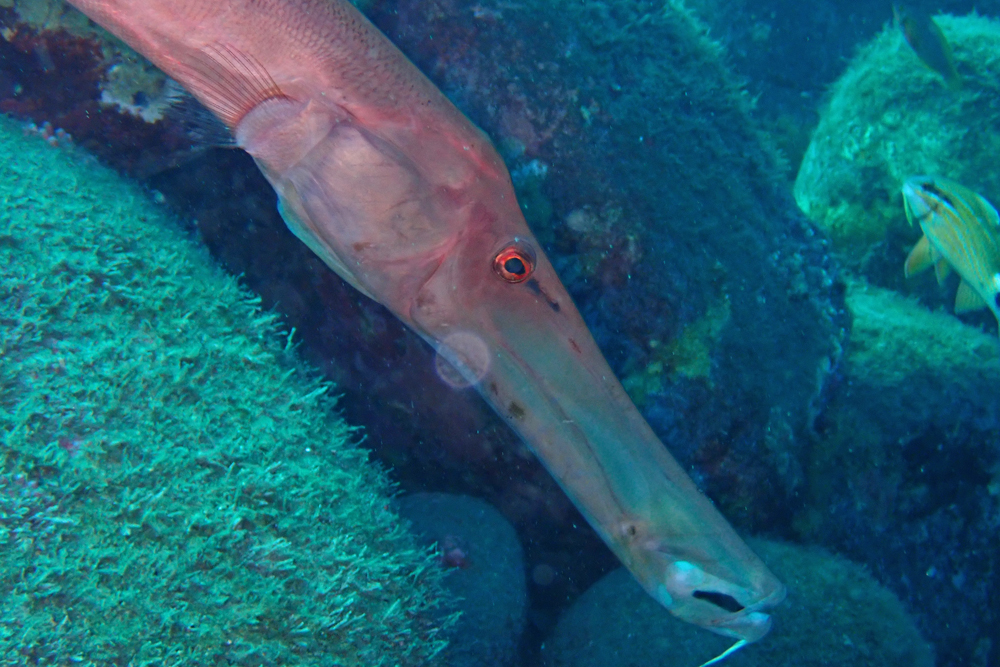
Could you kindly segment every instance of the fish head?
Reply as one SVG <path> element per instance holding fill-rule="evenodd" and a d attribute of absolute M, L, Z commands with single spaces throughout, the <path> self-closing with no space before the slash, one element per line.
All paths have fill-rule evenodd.
<path fill-rule="evenodd" d="M 905 8 L 894 2 L 893 11 L 894 23 L 901 31 L 906 41 L 912 48 L 917 42 L 917 37 L 915 23 L 914 19 Z"/>
<path fill-rule="evenodd" d="M 902 187 L 902 193 L 905 213 L 910 224 L 919 226 L 926 233 L 929 228 L 932 232 L 941 225 L 949 224 L 949 220 L 954 220 L 959 214 L 953 195 L 949 193 L 947 184 L 934 177 L 928 176 L 915 176 L 906 179 Z"/>
<path fill-rule="evenodd" d="M 347 282 L 384 305 L 437 350 L 440 376 L 455 386 L 475 387 L 536 453 L 588 521 L 644 587 L 675 616 L 748 643 L 760 638 L 771 624 L 766 610 L 783 599 L 784 589 L 680 468 L 632 403 L 605 360 L 563 284 L 522 216 L 506 168 L 490 142 L 346 0 L 305 2 L 122 0 L 72 0 L 79 8 L 147 56 L 190 91 L 226 124 L 275 189 L 281 212 L 290 229 Z"/>
<path fill-rule="evenodd" d="M 786 590 L 735 533 L 670 456 L 618 382 L 540 244 L 527 227 L 509 184 L 496 182 L 473 197 L 465 225 L 414 299 L 405 320 L 433 345 L 456 386 L 474 386 L 541 458 L 571 499 L 644 588 L 675 616 L 722 635 L 753 642 L 765 635 L 772 624 L 769 609 L 782 601 Z M 601 461 L 593 468 L 577 469 L 577 456 Z M 618 464 L 617 451 L 631 453 L 623 460 L 640 469 Z"/>
<path fill-rule="evenodd" d="M 618 382 L 547 256 L 524 220 L 506 168 L 490 142 L 346 2 L 314 2 L 307 17 L 292 3 L 281 3 L 282 12 L 245 11 L 252 3 L 170 3 L 165 0 L 79 0 L 79 5 L 177 78 L 232 130 L 237 144 L 252 156 L 277 193 L 281 212 L 290 229 L 341 277 L 390 310 L 436 349 L 439 375 L 455 387 L 475 387 L 539 457 L 583 515 L 645 588 L 675 616 L 747 642 L 760 638 L 771 624 L 765 610 L 782 599 L 784 589 L 671 457 Z M 298 16 L 295 31 L 284 24 Z"/>
<path fill-rule="evenodd" d="M 980 204 L 978 195 L 958 184 L 938 177 L 926 176 L 916 176 L 905 179 L 902 190 L 905 212 L 909 223 L 918 225 L 937 254 L 951 262 L 954 253 L 949 251 L 949 247 L 958 243 L 954 235 L 955 231 L 968 226 L 977 224 L 975 208 Z M 961 267 L 955 266 L 961 273 Z"/>
<path fill-rule="evenodd" d="M 718 633 L 749 641 L 761 638 L 771 625 L 767 610 L 784 598 L 784 588 L 676 463 L 622 388 L 520 209 L 507 170 L 489 144 L 471 139 L 446 152 L 447 136 L 423 143 L 422 153 L 435 158 L 417 163 L 400 136 L 390 141 L 348 121 L 330 120 L 281 133 L 323 138 L 315 147 L 294 151 L 293 167 L 274 168 L 278 162 L 248 138 L 243 140 L 277 189 L 283 214 L 290 227 L 340 275 L 391 310 L 435 349 L 438 375 L 455 389 L 475 388 L 543 462 L 571 500 L 642 586 L 674 615 Z M 267 118 L 284 117 L 270 110 Z"/>

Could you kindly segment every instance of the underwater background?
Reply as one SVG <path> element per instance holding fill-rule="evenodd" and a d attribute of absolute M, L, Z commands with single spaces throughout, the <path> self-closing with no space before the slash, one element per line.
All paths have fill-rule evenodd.
<path fill-rule="evenodd" d="M 0 0 L 0 352 L 0 564 L 1 664 L 697 665 L 724 651 L 729 641 L 672 619 L 637 587 L 526 447 L 473 391 L 457 391 L 437 376 L 433 352 L 386 310 L 348 286 L 290 234 L 276 211 L 274 192 L 249 158 L 177 112 L 179 91 L 142 58 L 58 0 Z M 768 637 L 726 659 L 732 665 L 998 665 L 1000 655 L 1000 338 L 990 310 L 954 314 L 957 276 L 904 275 L 903 265 L 922 232 L 907 222 L 900 188 L 911 175 L 944 176 L 1000 204 L 1000 2 L 910 2 L 861 2 L 568 0 L 373 0 L 355 4 L 495 142 L 509 167 L 523 211 L 632 399 L 671 452 L 790 590 Z M 906 30 L 910 17 L 949 48 L 956 81 Z"/>

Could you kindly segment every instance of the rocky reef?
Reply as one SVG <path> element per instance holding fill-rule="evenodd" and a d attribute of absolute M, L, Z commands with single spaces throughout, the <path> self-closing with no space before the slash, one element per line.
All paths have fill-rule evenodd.
<path fill-rule="evenodd" d="M 832 87 L 795 182 L 795 198 L 805 213 L 829 234 L 844 261 L 872 283 L 906 293 L 920 294 L 929 304 L 941 304 L 942 295 L 928 275 L 906 282 L 901 269 L 907 253 L 920 237 L 920 231 L 907 223 L 900 194 L 903 181 L 910 176 L 933 175 L 959 182 L 995 203 L 1000 202 L 1000 171 L 994 157 L 1000 149 L 1000 110 L 991 102 L 1000 92 L 996 54 L 1000 46 L 1000 21 L 975 15 L 956 17 L 942 15 L 935 18 L 951 46 L 962 85 L 957 89 L 948 86 L 939 74 L 924 65 L 896 27 L 888 26 L 858 52 L 844 73 Z"/>
<path fill-rule="evenodd" d="M 442 655 L 449 667 L 513 667 L 519 664 L 519 646 L 526 619 L 527 591 L 523 554 L 516 532 L 497 510 L 486 502 L 472 497 L 440 493 L 418 493 L 400 497 L 396 502 L 400 515 L 411 522 L 413 531 L 423 542 L 436 548 L 439 560 L 450 572 L 443 584 L 458 602 L 461 614 L 449 634 L 451 640 Z"/>
<path fill-rule="evenodd" d="M 766 638 L 741 650 L 725 660 L 733 666 L 764 667 L 841 665 L 845 667 L 889 666 L 902 667 L 933 667 L 934 655 L 897 598 L 873 579 L 864 567 L 820 549 L 754 539 L 750 544 L 789 589 L 788 598 L 776 613 L 775 626 Z M 564 616 L 543 651 L 545 667 L 620 667 L 661 662 L 668 655 L 672 664 L 697 665 L 721 655 L 734 641 L 679 622 L 657 607 L 625 570 L 613 571 L 580 597 Z"/>
<path fill-rule="evenodd" d="M 834 252 L 853 274 L 846 299 L 853 322 L 840 382 L 816 426 L 815 439 L 806 460 L 805 506 L 794 522 L 798 533 L 865 562 L 910 605 L 927 637 L 936 643 L 942 664 L 989 664 L 1000 652 L 1000 644 L 992 637 L 998 616 L 992 601 L 1000 584 L 995 548 L 1000 502 L 1000 355 L 994 318 L 987 312 L 949 316 L 958 280 L 953 277 L 939 286 L 930 275 L 904 279 L 903 261 L 922 233 L 906 222 L 900 190 L 905 178 L 925 173 L 959 181 L 996 203 L 1000 197 L 1000 175 L 993 157 L 1000 143 L 1000 117 L 992 101 L 996 96 L 1000 22 L 984 16 L 934 16 L 952 50 L 961 85 L 948 85 L 941 75 L 923 64 L 897 27 L 888 25 L 861 48 L 830 91 L 794 187 L 798 204 L 832 239 Z"/>
<path fill-rule="evenodd" d="M 943 664 L 960 664 L 964 660 L 986 661 L 997 646 L 992 636 L 999 614 L 991 601 L 996 594 L 1000 564 L 994 544 L 1000 525 L 1000 348 L 996 338 L 964 324 L 945 312 L 932 312 L 912 298 L 853 279 L 846 298 L 853 324 L 844 364 L 844 378 L 820 419 L 806 461 L 805 506 L 794 521 L 801 539 L 822 543 L 864 563 L 909 605 L 926 637 L 935 643 Z"/>

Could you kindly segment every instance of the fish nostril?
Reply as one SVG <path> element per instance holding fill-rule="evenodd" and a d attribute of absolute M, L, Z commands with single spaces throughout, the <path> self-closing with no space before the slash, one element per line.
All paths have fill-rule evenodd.
<path fill-rule="evenodd" d="M 695 590 L 692 595 L 696 599 L 703 600 L 712 604 L 728 612 L 735 613 L 746 609 L 736 599 L 729 595 L 721 593 L 710 591 Z"/>

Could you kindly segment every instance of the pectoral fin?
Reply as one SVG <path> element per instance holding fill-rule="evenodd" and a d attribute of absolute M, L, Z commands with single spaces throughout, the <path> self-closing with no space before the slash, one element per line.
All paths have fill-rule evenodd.
<path fill-rule="evenodd" d="M 960 284 L 956 295 L 955 308 L 955 313 L 963 313 L 977 310 L 988 307 L 983 298 L 964 280 Z"/>
<path fill-rule="evenodd" d="M 936 260 L 936 253 L 931 246 L 926 236 L 923 236 L 912 250 L 907 258 L 904 267 L 904 275 L 908 278 L 921 272 L 926 270 L 935 264 Z"/>
<path fill-rule="evenodd" d="M 229 44 L 217 42 L 203 46 L 196 56 L 178 64 L 186 73 L 186 84 L 204 104 L 224 121 L 232 129 L 246 113 L 266 100 L 286 98 L 261 62 L 251 54 L 240 50 Z"/>

